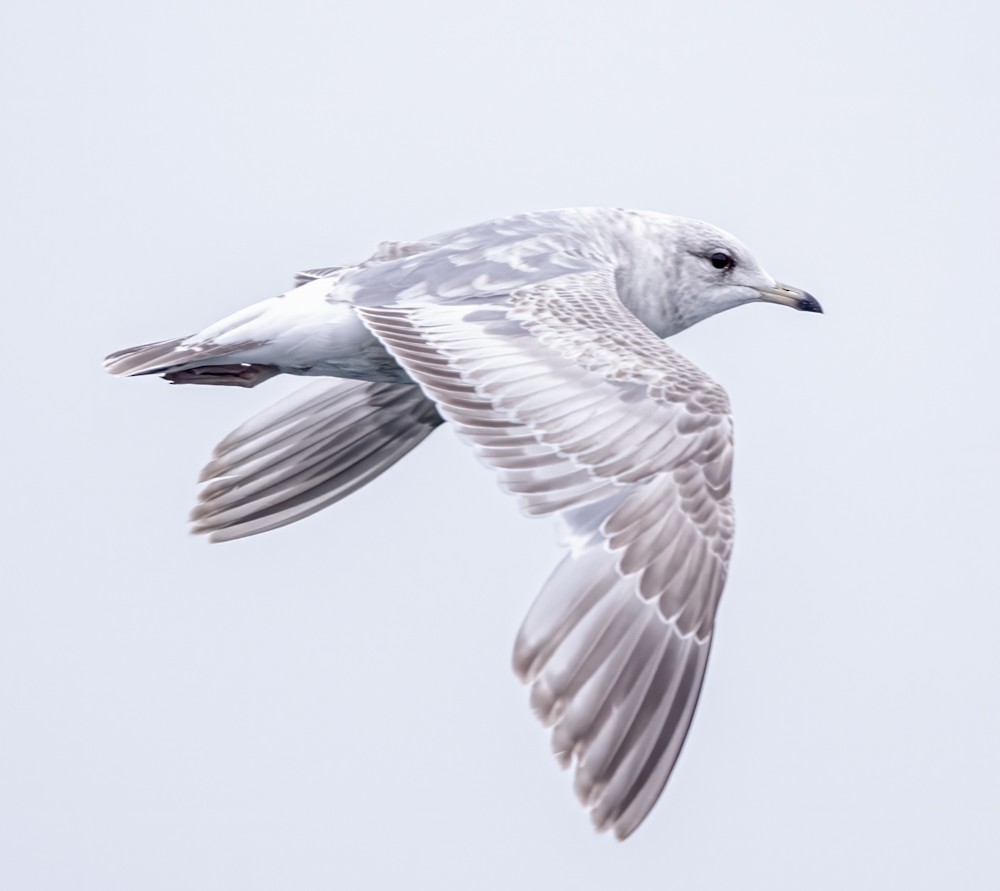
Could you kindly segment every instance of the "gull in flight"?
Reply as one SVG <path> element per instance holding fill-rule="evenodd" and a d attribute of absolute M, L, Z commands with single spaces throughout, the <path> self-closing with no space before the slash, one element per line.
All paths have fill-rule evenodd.
<path fill-rule="evenodd" d="M 236 429 L 218 445 L 200 480 L 205 484 L 192 515 L 194 531 L 225 542 L 292 523 L 342 499 L 389 468 L 444 422 L 451 423 L 529 516 L 558 516 L 567 552 L 525 618 L 514 645 L 513 669 L 531 688 L 531 706 L 551 732 L 554 751 L 562 766 L 575 765 L 574 789 L 598 828 L 628 837 L 650 811 L 668 780 L 690 725 L 704 676 L 734 533 L 731 495 L 732 427 L 726 392 L 662 340 L 722 310 L 761 300 L 809 312 L 823 311 L 812 295 L 774 280 L 738 240 L 710 224 L 653 212 L 582 208 L 529 213 L 475 225 L 414 242 L 384 243 L 361 264 L 302 271 L 289 292 L 245 308 L 189 337 L 133 347 L 108 356 L 105 367 L 118 376 L 159 374 L 173 383 L 252 387 L 280 373 L 321 377 Z"/>

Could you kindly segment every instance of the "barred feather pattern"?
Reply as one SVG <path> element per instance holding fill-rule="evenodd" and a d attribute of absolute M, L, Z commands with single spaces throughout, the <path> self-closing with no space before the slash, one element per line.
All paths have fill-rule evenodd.
<path fill-rule="evenodd" d="M 302 519 L 342 499 L 374 479 L 407 454 L 444 421 L 417 386 L 323 378 L 308 385 L 241 425 L 218 444 L 200 479 L 205 484 L 191 517 L 194 532 L 209 535 L 211 541 L 228 541 L 268 531 Z"/>
<path fill-rule="evenodd" d="M 563 523 L 570 551 L 542 590 L 520 630 L 514 647 L 514 669 L 530 685 L 533 709 L 552 733 L 553 747 L 562 765 L 575 765 L 575 788 L 597 826 L 627 838 L 649 812 L 665 785 L 687 734 L 704 678 L 715 614 L 726 576 L 734 529 L 731 495 L 732 430 L 726 393 L 652 333 L 619 302 L 610 270 L 571 274 L 477 305 L 412 303 L 359 309 L 363 321 L 479 455 L 530 515 L 557 515 Z"/>

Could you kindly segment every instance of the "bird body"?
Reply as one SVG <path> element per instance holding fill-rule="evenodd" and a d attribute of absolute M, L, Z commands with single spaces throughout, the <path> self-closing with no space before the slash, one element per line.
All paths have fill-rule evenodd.
<path fill-rule="evenodd" d="M 530 516 L 557 516 L 570 549 L 527 616 L 514 646 L 514 669 L 532 688 L 532 706 L 552 732 L 559 761 L 576 766 L 576 790 L 599 828 L 627 837 L 652 809 L 676 761 L 698 699 L 732 544 L 732 428 L 725 391 L 661 340 L 726 308 L 761 300 L 821 312 L 811 295 L 775 282 L 737 239 L 706 223 L 645 211 L 587 208 L 530 213 L 467 227 L 414 242 L 385 243 L 364 263 L 300 272 L 293 290 L 242 310 L 189 337 L 132 348 L 108 357 L 108 370 L 119 375 L 160 374 L 175 383 L 253 386 L 279 373 L 324 377 L 241 426 L 220 443 L 201 477 L 205 485 L 193 515 L 196 530 L 218 541 L 244 537 L 293 522 L 343 498 L 391 466 L 445 420 L 453 425 Z"/>

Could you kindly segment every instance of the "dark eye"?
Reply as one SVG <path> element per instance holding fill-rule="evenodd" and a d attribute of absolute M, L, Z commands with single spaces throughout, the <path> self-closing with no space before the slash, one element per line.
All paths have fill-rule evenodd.
<path fill-rule="evenodd" d="M 709 259 L 714 268 L 722 270 L 732 268 L 735 264 L 735 262 L 731 256 L 723 252 L 715 252 L 709 256 Z"/>

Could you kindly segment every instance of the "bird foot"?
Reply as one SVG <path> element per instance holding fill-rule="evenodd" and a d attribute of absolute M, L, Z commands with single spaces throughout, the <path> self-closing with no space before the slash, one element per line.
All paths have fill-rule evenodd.
<path fill-rule="evenodd" d="M 163 378 L 174 384 L 195 384 L 225 386 L 253 387 L 281 373 L 275 365 L 231 364 L 229 365 L 207 365 L 164 374 Z"/>

